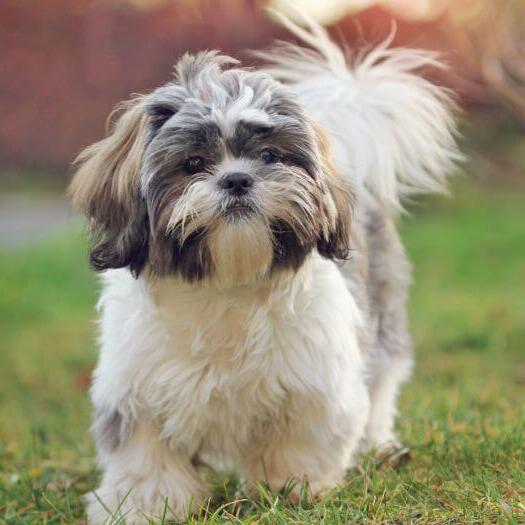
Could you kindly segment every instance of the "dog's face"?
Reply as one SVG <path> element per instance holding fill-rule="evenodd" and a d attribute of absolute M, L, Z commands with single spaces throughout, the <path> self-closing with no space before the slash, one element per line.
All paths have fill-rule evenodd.
<path fill-rule="evenodd" d="M 95 230 L 96 240 L 91 253 L 92 264 L 98 270 L 128 266 L 136 275 L 146 268 L 153 276 L 178 275 L 187 280 L 214 280 L 225 285 L 247 284 L 281 270 L 296 270 L 312 250 L 316 249 L 325 257 L 344 258 L 348 250 L 350 210 L 350 195 L 330 165 L 328 149 L 321 132 L 313 126 L 291 93 L 263 73 L 225 67 L 233 60 L 210 53 L 194 56 L 186 56 L 179 62 L 175 81 L 129 103 L 109 137 L 85 150 L 79 157 L 80 166 L 72 185 L 73 202 L 87 213 Z"/>

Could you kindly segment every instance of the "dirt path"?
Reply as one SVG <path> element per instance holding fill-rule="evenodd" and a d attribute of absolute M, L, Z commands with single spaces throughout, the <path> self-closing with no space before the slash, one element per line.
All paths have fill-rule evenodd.
<path fill-rule="evenodd" d="M 19 193 L 12 193 L 0 196 L 0 249 L 6 248 L 10 249 L 26 246 L 43 239 L 48 235 L 78 221 L 78 217 L 74 213 L 63 198 L 56 196 L 36 196 Z"/>

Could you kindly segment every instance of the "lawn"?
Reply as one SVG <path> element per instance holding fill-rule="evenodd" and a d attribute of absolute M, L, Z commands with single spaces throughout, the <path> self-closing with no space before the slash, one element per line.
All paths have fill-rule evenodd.
<path fill-rule="evenodd" d="M 394 470 L 384 468 L 367 458 L 359 469 L 349 473 L 345 484 L 317 504 L 294 506 L 261 488 L 260 498 L 239 502 L 234 478 L 215 478 L 215 497 L 201 516 L 190 519 L 196 523 L 296 524 L 397 523 L 445 524 L 498 523 L 525 523 L 525 190 L 459 181 L 449 199 L 431 199 L 403 220 L 402 233 L 415 268 L 414 285 L 410 307 L 417 362 L 414 378 L 403 392 L 398 429 L 404 443 L 412 449 L 414 459 Z M 96 279 L 87 271 L 84 237 L 80 228 L 59 233 L 46 243 L 27 249 L 0 253 L 0 523 L 79 523 L 83 518 L 82 494 L 95 487 L 97 475 L 93 444 L 87 431 L 89 423 L 88 383 L 90 371 L 96 359 L 94 309 L 97 292 Z"/>

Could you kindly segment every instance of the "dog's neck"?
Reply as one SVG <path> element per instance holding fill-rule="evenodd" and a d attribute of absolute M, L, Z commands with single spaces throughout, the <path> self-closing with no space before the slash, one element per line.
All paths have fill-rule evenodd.
<path fill-rule="evenodd" d="M 313 271 L 315 266 L 321 258 L 317 253 L 311 253 L 298 270 L 292 269 L 284 269 L 274 272 L 270 272 L 264 276 L 258 276 L 250 282 L 236 282 L 232 280 L 215 279 L 211 277 L 191 282 L 178 276 L 157 278 L 149 276 L 145 278 L 147 286 L 150 290 L 155 304 L 159 305 L 169 302 L 175 298 L 192 296 L 192 302 L 200 298 L 204 301 L 224 299 L 226 301 L 244 300 L 248 299 L 263 300 L 279 299 L 286 298 L 287 302 L 293 304 L 298 293 L 308 290 L 311 285 Z"/>

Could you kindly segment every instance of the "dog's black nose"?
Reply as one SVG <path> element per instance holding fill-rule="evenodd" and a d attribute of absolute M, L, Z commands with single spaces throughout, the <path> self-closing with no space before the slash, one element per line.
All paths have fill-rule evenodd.
<path fill-rule="evenodd" d="M 253 186 L 254 181 L 252 176 L 246 173 L 236 172 L 225 175 L 220 182 L 220 187 L 228 192 L 233 195 L 243 195 L 247 193 L 249 189 Z"/>

